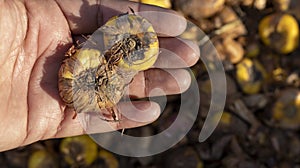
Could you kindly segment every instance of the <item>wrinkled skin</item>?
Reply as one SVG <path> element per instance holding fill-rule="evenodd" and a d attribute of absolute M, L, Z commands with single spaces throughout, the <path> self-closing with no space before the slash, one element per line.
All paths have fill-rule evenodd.
<path fill-rule="evenodd" d="M 84 132 L 78 120 L 71 119 L 75 111 L 66 107 L 59 97 L 57 85 L 57 74 L 65 53 L 72 44 L 74 39 L 80 39 L 80 34 L 90 34 L 111 17 L 128 10 L 128 5 L 136 11 L 151 10 L 166 11 L 159 8 L 140 5 L 130 2 L 105 0 L 99 1 L 50 1 L 31 0 L 25 1 L 15 0 L 1 1 L 0 13 L 0 35 L 2 42 L 0 48 L 0 116 L 1 120 L 0 129 L 0 151 L 6 150 L 29 144 L 39 140 L 83 134 Z M 160 38 L 161 47 L 167 48 L 178 54 L 188 65 L 181 65 L 174 63 L 166 64 L 167 60 L 171 60 L 169 55 L 161 53 L 154 67 L 158 68 L 173 68 L 167 71 L 175 77 L 159 69 L 153 69 L 141 72 L 136 76 L 129 87 L 130 95 L 137 97 L 146 97 L 152 89 L 158 87 L 164 89 L 166 94 L 177 94 L 187 89 L 190 83 L 190 77 L 186 71 L 181 68 L 195 64 L 199 57 L 199 52 L 196 47 L 192 48 L 186 46 L 181 42 L 173 38 Z M 153 122 L 161 113 L 157 104 L 149 102 L 134 103 L 142 112 L 134 112 L 124 104 L 121 110 L 122 114 L 130 113 L 144 119 L 142 123 L 124 117 L 120 124 L 109 123 L 116 129 L 128 128 L 141 126 Z M 186 28 L 183 20 L 155 17 L 151 20 L 155 29 L 171 36 L 180 34 Z M 110 131 L 104 126 L 99 132 Z M 165 20 L 168 20 L 168 26 L 164 26 Z M 181 79 L 176 85 L 175 79 Z M 108 125 L 104 121 L 102 125 Z M 151 104 L 151 109 L 147 108 Z"/>

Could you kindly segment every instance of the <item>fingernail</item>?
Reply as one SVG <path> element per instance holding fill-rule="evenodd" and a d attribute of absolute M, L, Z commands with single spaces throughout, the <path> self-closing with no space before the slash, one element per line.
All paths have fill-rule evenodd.
<path fill-rule="evenodd" d="M 122 115 L 130 120 L 137 122 L 144 122 L 149 123 L 147 122 L 152 122 L 158 118 L 160 114 L 160 108 L 158 104 L 154 102 L 140 101 L 136 101 L 132 102 L 125 102 L 119 103 L 119 107 L 122 113 Z"/>

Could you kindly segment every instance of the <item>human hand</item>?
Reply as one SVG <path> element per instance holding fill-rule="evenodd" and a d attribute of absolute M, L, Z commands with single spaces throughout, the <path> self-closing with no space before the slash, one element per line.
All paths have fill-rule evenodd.
<path fill-rule="evenodd" d="M 1 2 L 0 25 L 0 35 L 2 42 L 0 49 L 0 92 L 1 106 L 0 116 L 1 120 L 0 135 L 0 151 L 2 151 L 29 144 L 39 140 L 83 134 L 84 130 L 78 120 L 72 118 L 74 110 L 67 108 L 61 100 L 58 93 L 58 83 L 57 74 L 65 53 L 71 45 L 74 39 L 80 38 L 81 34 L 90 34 L 102 25 L 111 17 L 127 11 L 129 6 L 135 11 L 150 11 L 172 12 L 168 10 L 125 1 L 102 0 L 100 5 L 93 1 L 28 1 L 24 2 L 16 0 Z M 190 84 L 190 77 L 187 71 L 178 68 L 194 65 L 199 57 L 199 51 L 197 46 L 193 45 L 188 46 L 178 39 L 169 37 L 159 37 L 160 47 L 172 51 L 185 61 L 186 65 L 176 63 L 171 55 L 165 52 L 161 52 L 158 59 L 153 68 L 137 74 L 129 87 L 129 94 L 138 98 L 147 97 L 153 88 L 162 88 L 166 94 L 177 94 L 187 89 Z M 111 124 L 118 129 L 136 127 L 153 122 L 160 114 L 159 106 L 154 103 L 146 102 L 133 102 L 141 112 L 132 111 L 126 104 L 122 104 L 121 113 L 143 118 L 143 122 L 137 122 L 124 117 L 119 124 Z M 186 24 L 184 19 L 152 16 L 148 19 L 153 25 L 155 30 L 169 36 L 176 36 L 183 32 Z M 157 68 L 169 68 L 168 73 Z M 106 132 L 105 127 L 99 132 Z M 151 103 L 151 109 L 147 108 Z M 181 82 L 176 83 L 176 79 Z"/>

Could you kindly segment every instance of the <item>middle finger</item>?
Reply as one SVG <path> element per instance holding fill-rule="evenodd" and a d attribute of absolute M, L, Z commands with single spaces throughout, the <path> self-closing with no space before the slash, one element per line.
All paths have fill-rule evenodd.
<path fill-rule="evenodd" d="M 163 38 L 159 37 L 159 44 L 160 52 L 158 57 L 153 67 L 160 68 L 182 68 L 189 67 L 195 64 L 198 60 L 200 56 L 200 51 L 198 45 L 193 42 L 189 40 L 185 40 L 180 38 L 175 37 Z M 82 36 L 77 35 L 79 36 L 74 36 L 74 40 L 80 44 L 85 42 L 86 40 L 87 39 Z"/>

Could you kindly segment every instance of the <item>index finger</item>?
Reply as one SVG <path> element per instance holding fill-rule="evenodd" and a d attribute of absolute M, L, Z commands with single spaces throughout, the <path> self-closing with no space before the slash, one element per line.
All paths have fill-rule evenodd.
<path fill-rule="evenodd" d="M 156 32 L 161 36 L 176 36 L 181 34 L 185 29 L 187 24 L 185 19 L 174 11 L 173 10 L 165 9 L 158 7 L 128 1 L 114 0 L 96 0 L 86 1 L 88 0 L 80 1 L 64 1 L 57 1 L 69 24 L 72 34 L 90 34 L 92 33 L 110 19 L 111 17 L 116 16 L 129 11 L 129 7 L 133 9 L 135 12 L 149 20 L 152 24 Z"/>

